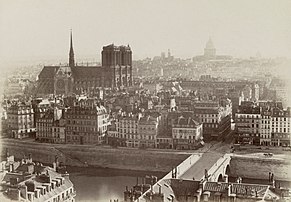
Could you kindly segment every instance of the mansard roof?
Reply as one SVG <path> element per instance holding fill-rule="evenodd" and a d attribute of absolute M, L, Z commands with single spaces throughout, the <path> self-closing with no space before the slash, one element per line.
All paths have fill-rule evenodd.
<path fill-rule="evenodd" d="M 186 126 L 191 126 L 191 125 L 196 127 L 197 126 L 200 124 L 192 118 L 190 117 L 186 118 L 182 116 L 178 118 L 177 118 L 174 123 L 174 124 Z"/>

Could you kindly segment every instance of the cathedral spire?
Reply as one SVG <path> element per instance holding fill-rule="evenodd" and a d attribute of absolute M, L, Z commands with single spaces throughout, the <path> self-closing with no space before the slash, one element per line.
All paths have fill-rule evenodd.
<path fill-rule="evenodd" d="M 69 59 L 69 65 L 70 67 L 74 67 L 75 65 L 74 55 L 73 44 L 72 34 L 72 30 L 71 29 L 70 36 L 70 44 Z"/>

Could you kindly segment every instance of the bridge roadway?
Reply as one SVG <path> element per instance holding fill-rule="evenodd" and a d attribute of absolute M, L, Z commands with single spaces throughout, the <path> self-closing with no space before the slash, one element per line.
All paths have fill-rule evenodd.
<path fill-rule="evenodd" d="M 205 169 L 209 170 L 217 161 L 227 153 L 230 151 L 230 145 L 226 143 L 221 142 L 211 146 L 205 153 L 204 152 L 197 162 L 187 169 L 188 170 L 179 176 L 180 179 L 193 180 L 193 178 L 196 180 L 200 180 L 204 177 L 205 173 Z"/>
<path fill-rule="evenodd" d="M 209 170 L 213 168 L 213 167 L 217 162 L 217 165 L 222 164 L 217 161 L 227 153 L 229 153 L 231 145 L 229 140 L 225 142 L 212 142 L 212 145 L 208 148 L 204 148 L 207 149 L 202 151 L 193 153 L 193 154 L 179 165 L 177 166 L 178 170 L 177 177 L 178 179 L 193 180 L 193 176 L 195 180 L 201 180 L 203 177 L 204 179 L 205 169 Z M 161 179 L 154 185 L 153 185 L 152 189 L 155 193 L 159 193 L 160 186 L 165 195 L 165 199 L 169 199 L 174 193 L 169 187 L 166 182 L 168 179 L 172 178 L 172 170 L 168 174 Z M 137 199 L 134 201 L 139 202 L 145 202 L 147 201 L 145 197 L 147 193 L 151 191 L 151 188 L 145 192 Z M 213 170 L 207 174 L 212 174 Z"/>

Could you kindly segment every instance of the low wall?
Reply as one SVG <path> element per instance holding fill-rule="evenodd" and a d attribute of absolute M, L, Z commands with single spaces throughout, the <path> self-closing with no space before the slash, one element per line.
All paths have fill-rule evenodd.
<path fill-rule="evenodd" d="M 145 150 L 122 148 L 113 148 L 98 146 L 90 146 L 86 147 L 77 145 L 54 145 L 34 143 L 25 143 L 17 142 L 17 144 L 9 141 L 7 142 L 3 141 L 2 144 L 2 156 L 4 156 L 7 148 L 9 149 L 9 153 L 17 158 L 21 158 L 25 155 L 32 154 L 33 161 L 39 161 L 45 163 L 52 163 L 57 155 L 60 161 L 67 165 L 84 167 L 85 166 L 90 166 L 114 168 L 132 170 L 148 171 L 169 172 L 174 167 L 178 165 L 191 155 L 189 154 L 182 154 L 170 152 Z"/>
<path fill-rule="evenodd" d="M 199 159 L 199 155 L 194 155 L 190 158 L 190 154 L 178 152 L 180 153 L 169 152 L 162 150 L 144 150 L 125 148 L 114 148 L 99 146 L 62 145 L 55 145 L 25 142 L 7 139 L 0 142 L 1 149 L 2 151 L 1 156 L 5 156 L 6 147 L 9 149 L 9 153 L 19 159 L 25 155 L 32 154 L 33 161 L 37 161 L 50 164 L 54 161 L 56 155 L 58 156 L 60 161 L 67 165 L 81 167 L 88 166 L 104 167 L 120 169 L 143 171 L 153 171 L 169 173 L 171 169 L 180 164 L 183 165 L 178 168 L 178 175 L 183 174 L 188 167 Z M 273 172 L 277 180 L 291 180 L 291 175 L 290 162 L 283 159 L 265 158 L 255 158 L 245 157 L 241 154 L 236 156 L 232 156 L 230 162 L 230 176 L 240 176 L 244 178 L 267 179 L 269 172 Z"/>

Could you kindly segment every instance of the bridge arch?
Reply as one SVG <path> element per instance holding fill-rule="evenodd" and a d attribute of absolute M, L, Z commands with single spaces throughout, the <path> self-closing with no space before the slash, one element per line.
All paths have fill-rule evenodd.
<path fill-rule="evenodd" d="M 218 179 L 217 177 L 217 182 L 223 182 L 223 178 L 222 174 L 219 174 Z"/>

